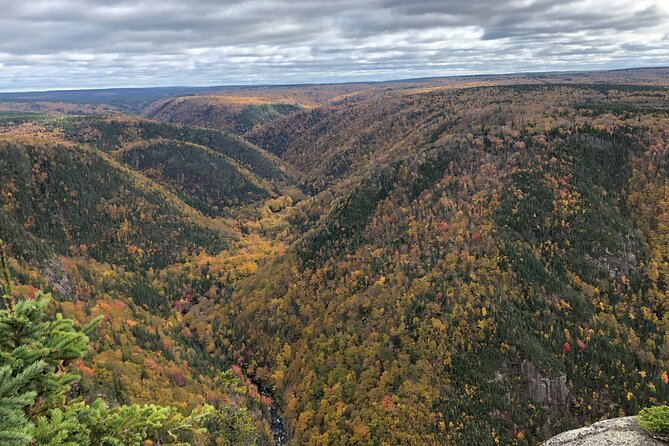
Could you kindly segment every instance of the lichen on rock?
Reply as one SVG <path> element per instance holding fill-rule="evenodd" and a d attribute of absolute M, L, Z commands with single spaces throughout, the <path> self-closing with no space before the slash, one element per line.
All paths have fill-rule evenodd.
<path fill-rule="evenodd" d="M 562 433 L 546 441 L 542 446 L 662 446 L 666 444 L 647 435 L 639 426 L 634 417 L 624 417 L 597 422 L 590 426 Z"/>

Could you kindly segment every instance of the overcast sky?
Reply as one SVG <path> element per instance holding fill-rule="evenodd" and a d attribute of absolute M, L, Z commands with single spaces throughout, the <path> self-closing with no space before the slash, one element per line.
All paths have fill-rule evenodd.
<path fill-rule="evenodd" d="M 0 91 L 139 86 L 256 84 L 380 80 L 443 75 L 579 69 L 598 69 L 669 65 L 669 0 L 378 0 L 0 0 Z"/>

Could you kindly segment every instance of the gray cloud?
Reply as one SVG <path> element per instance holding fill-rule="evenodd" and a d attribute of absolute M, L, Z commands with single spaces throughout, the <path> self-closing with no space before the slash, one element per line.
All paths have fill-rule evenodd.
<path fill-rule="evenodd" d="M 88 87 L 322 82 L 390 79 L 416 76 L 570 69 L 614 68 L 650 65 L 669 65 L 669 45 L 666 31 L 669 27 L 669 6 L 662 0 L 413 0 L 77 0 L 0 0 L 0 91 Z"/>

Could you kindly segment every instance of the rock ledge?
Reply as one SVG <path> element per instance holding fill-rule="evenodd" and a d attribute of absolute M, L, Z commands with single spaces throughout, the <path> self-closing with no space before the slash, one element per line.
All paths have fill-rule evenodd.
<path fill-rule="evenodd" d="M 654 439 L 650 437 L 642 431 L 633 417 L 624 417 L 597 422 L 590 426 L 562 433 L 548 440 L 542 446 L 667 446 L 667 444 Z"/>

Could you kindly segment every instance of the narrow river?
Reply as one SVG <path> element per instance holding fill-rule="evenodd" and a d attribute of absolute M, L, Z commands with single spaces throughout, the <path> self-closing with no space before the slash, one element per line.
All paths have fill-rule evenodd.
<path fill-rule="evenodd" d="M 275 403 L 269 408 L 270 416 L 270 422 L 272 434 L 275 441 L 275 446 L 285 446 L 286 437 L 284 428 L 282 420 L 279 412 L 276 407 Z M 265 389 L 260 388 L 261 395 L 269 397 L 274 401 L 276 401 L 272 393 Z"/>

